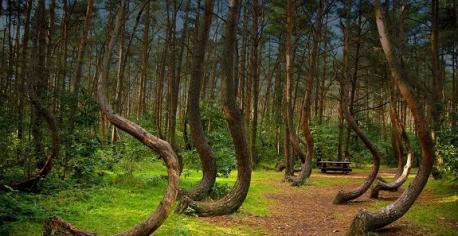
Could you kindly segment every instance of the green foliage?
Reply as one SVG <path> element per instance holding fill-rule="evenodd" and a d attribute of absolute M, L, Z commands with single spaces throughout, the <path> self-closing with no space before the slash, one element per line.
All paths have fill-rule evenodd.
<path fill-rule="evenodd" d="M 229 185 L 224 183 L 223 184 L 219 183 L 215 183 L 215 184 L 212 189 L 210 194 L 210 198 L 213 199 L 218 199 L 224 196 L 228 193 L 229 193 L 232 188 L 233 187 Z"/>
<path fill-rule="evenodd" d="M 228 130 L 226 122 L 219 103 L 213 102 L 201 104 L 202 121 L 209 143 L 212 148 L 216 158 L 218 176 L 228 177 L 230 173 L 236 166 L 236 160 L 234 148 L 232 140 Z M 187 162 L 194 168 L 200 168 L 200 163 L 197 152 L 193 150 L 194 151 L 189 151 L 183 152 L 183 157 L 191 159 Z"/>
<path fill-rule="evenodd" d="M 49 214 L 38 202 L 42 200 L 42 195 L 36 195 L 22 194 L 18 192 L 8 192 L 0 194 L 0 234 L 2 235 L 7 234 L 9 228 L 7 224 L 9 222 L 18 221 L 41 220 L 45 219 Z M 1 225 L 5 225 L 4 227 Z"/>
<path fill-rule="evenodd" d="M 454 181 L 458 181 L 458 134 L 450 130 L 444 130 L 439 141 L 435 147 L 436 151 L 436 155 L 442 159 L 444 163 L 443 164 L 443 171 L 448 174 L 452 177 Z"/>

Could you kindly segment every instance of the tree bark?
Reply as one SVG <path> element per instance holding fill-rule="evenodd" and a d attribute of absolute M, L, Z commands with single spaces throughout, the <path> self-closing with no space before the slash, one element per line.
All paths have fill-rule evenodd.
<path fill-rule="evenodd" d="M 408 187 L 396 201 L 376 212 L 360 211 L 353 220 L 349 233 L 351 235 L 364 235 L 368 232 L 388 225 L 400 218 L 408 211 L 422 191 L 427 182 L 432 169 L 434 157 L 434 146 L 428 126 L 423 116 L 423 109 L 418 104 L 415 96 L 410 85 L 406 82 L 399 62 L 392 48 L 391 41 L 386 29 L 384 16 L 380 6 L 380 0 L 376 0 L 374 11 L 381 44 L 394 81 L 412 113 L 414 119 L 416 132 L 419 139 L 422 157 L 419 169 L 416 176 Z"/>
<path fill-rule="evenodd" d="M 342 190 L 339 191 L 335 198 L 333 202 L 335 204 L 342 204 L 359 197 L 363 194 L 369 189 L 373 182 L 376 178 L 379 170 L 380 160 L 380 156 L 379 152 L 377 148 L 368 137 L 364 132 L 358 125 L 349 111 L 347 99 L 345 95 L 347 90 L 343 88 L 344 95 L 341 107 L 344 116 L 346 120 L 349 124 L 353 130 L 363 142 L 368 149 L 371 153 L 373 157 L 373 165 L 371 171 L 364 182 L 360 186 L 354 190 L 349 192 L 345 192 Z M 346 88 L 346 84 L 341 86 Z"/>
<path fill-rule="evenodd" d="M 116 17 L 116 21 L 115 26 L 104 54 L 102 66 L 98 80 L 97 93 L 98 98 L 102 111 L 107 117 L 113 125 L 126 132 L 153 150 L 159 153 L 161 157 L 164 161 L 167 167 L 168 177 L 168 185 L 167 190 L 157 209 L 145 221 L 118 235 L 148 235 L 155 231 L 165 220 L 171 211 L 171 208 L 176 198 L 178 190 L 179 174 L 177 158 L 170 144 L 163 140 L 149 133 L 141 127 L 134 123 L 115 113 L 111 107 L 105 94 L 106 81 L 108 76 L 108 71 L 111 55 L 121 23 L 126 2 L 122 1 L 119 11 Z M 44 231 L 52 233 L 44 235 L 53 235 L 53 232 L 67 232 L 68 224 L 61 220 L 59 223 L 51 224 L 52 229 Z M 91 235 L 93 234 L 78 230 L 80 232 L 76 233 L 71 231 L 72 235 Z M 56 222 L 55 218 L 46 222 Z"/>
<path fill-rule="evenodd" d="M 255 167 L 258 161 L 257 159 L 256 146 L 256 139 L 258 116 L 258 109 L 259 87 L 259 79 L 260 75 L 259 70 L 259 51 L 258 49 L 260 36 L 258 34 L 260 11 L 260 5 L 259 0 L 252 1 L 253 7 L 252 15 L 253 13 L 252 24 L 252 39 L 251 58 L 250 63 L 251 91 L 251 95 L 250 99 L 252 100 L 250 104 L 251 105 L 249 114 L 251 115 L 250 124 L 249 152 L 253 167 Z"/>
<path fill-rule="evenodd" d="M 444 78 L 442 72 L 442 63 L 439 57 L 439 43 L 438 45 L 439 37 L 438 33 L 439 9 L 439 0 L 432 0 L 432 26 L 431 37 L 432 69 L 432 83 L 430 107 L 430 113 L 432 122 L 432 126 L 431 128 L 433 140 L 435 143 L 440 142 L 440 134 L 442 126 L 444 106 L 443 101 Z M 442 178 L 443 160 L 440 155 L 436 155 L 435 164 L 434 163 L 432 174 L 435 179 Z"/>
<path fill-rule="evenodd" d="M 199 107 L 201 86 L 203 77 L 203 73 L 206 48 L 208 41 L 214 4 L 214 0 L 206 0 L 205 5 L 205 11 L 204 15 L 200 20 L 199 32 L 195 41 L 193 51 L 191 80 L 188 92 L 188 113 L 193 143 L 198 151 L 202 167 L 203 176 L 200 182 L 185 194 L 190 198 L 196 201 L 204 199 L 209 193 L 215 182 L 217 173 L 216 166 L 216 160 L 212 149 L 208 142 L 207 138 L 204 132 Z"/>
<path fill-rule="evenodd" d="M 368 137 L 364 132 L 358 125 L 354 118 L 349 109 L 347 84 L 350 78 L 348 64 L 349 58 L 349 39 L 348 28 L 350 25 L 348 24 L 349 20 L 347 20 L 344 31 L 344 40 L 343 71 L 343 75 L 340 82 L 341 90 L 342 97 L 341 98 L 340 109 L 345 119 L 353 130 L 363 142 L 368 149 L 371 153 L 373 157 L 373 165 L 371 171 L 364 182 L 360 186 L 354 190 L 349 192 L 345 192 L 342 190 L 339 191 L 335 198 L 333 202 L 335 204 L 342 204 L 359 197 L 367 191 L 370 187 L 377 176 L 379 168 L 380 162 L 380 156 L 379 152 L 377 148 Z M 346 6 L 347 17 L 351 17 L 349 15 L 351 7 L 351 1 L 346 1 Z"/>
<path fill-rule="evenodd" d="M 402 144 L 402 140 L 400 130 L 400 122 L 398 116 L 399 113 L 397 107 L 397 101 L 396 97 L 397 93 L 397 89 L 394 85 L 390 87 L 390 110 L 391 132 L 391 140 L 395 159 L 397 160 L 398 164 L 397 171 L 394 180 L 401 176 L 404 170 L 403 158 L 404 152 Z"/>
<path fill-rule="evenodd" d="M 172 16 L 168 23 L 169 24 L 171 37 L 170 38 L 170 53 L 168 57 L 168 62 L 167 79 L 168 85 L 167 98 L 167 131 L 166 140 L 171 143 L 172 147 L 174 147 L 177 151 L 176 140 L 176 118 L 177 98 L 178 94 L 175 94 L 175 91 L 178 91 L 178 87 L 176 77 L 176 57 L 177 59 L 176 52 L 177 54 L 176 35 L 177 14 L 178 12 L 177 5 L 177 1 L 166 1 L 169 2 L 173 2 L 173 11 Z M 179 158 L 180 166 L 182 166 L 182 162 Z"/>
<path fill-rule="evenodd" d="M 299 144 L 299 139 L 295 131 L 293 121 L 292 87 L 292 77 L 293 57 L 292 38 L 294 27 L 294 4 L 292 0 L 288 0 L 286 4 L 287 10 L 286 19 L 287 25 L 286 29 L 287 31 L 285 39 L 285 70 L 286 74 L 285 97 L 285 138 L 289 139 L 285 141 L 285 161 L 286 163 L 285 180 L 290 181 L 294 183 L 294 176 L 293 172 L 294 166 L 294 160 L 289 150 L 291 145 L 294 151 L 300 156 L 301 160 L 305 160 L 306 156 L 302 151 Z"/>
<path fill-rule="evenodd" d="M 248 148 L 245 128 L 243 122 L 243 116 L 237 104 L 235 95 L 233 63 L 234 63 L 234 48 L 236 36 L 236 28 L 239 12 L 238 0 L 231 0 L 229 3 L 228 18 L 226 22 L 226 26 L 224 38 L 224 49 L 222 59 L 223 78 L 222 82 L 222 99 L 224 114 L 228 124 L 231 135 L 235 148 L 237 164 L 237 180 L 235 185 L 227 195 L 220 199 L 214 202 L 197 202 L 185 197 L 182 202 L 189 203 L 181 206 L 183 210 L 188 207 L 192 209 L 194 214 L 201 216 L 211 216 L 229 214 L 235 212 L 243 203 L 248 193 L 251 179 L 251 161 L 248 154 Z"/>
<path fill-rule="evenodd" d="M 378 180 L 376 185 L 372 188 L 370 196 L 372 198 L 378 198 L 379 196 L 379 192 L 382 191 L 387 191 L 394 192 L 398 191 L 399 187 L 408 179 L 408 177 L 413 161 L 413 155 L 412 151 L 409 151 L 405 165 L 403 166 L 403 170 L 402 172 L 394 181 L 390 183 L 386 183 L 382 181 Z"/>
<path fill-rule="evenodd" d="M 140 87 L 138 102 L 137 119 L 144 115 L 146 108 L 146 82 L 148 78 L 149 58 L 150 36 L 149 38 L 150 22 L 150 7 L 149 2 L 145 7 L 144 21 L 143 38 L 142 64 L 139 87 Z"/>
<path fill-rule="evenodd" d="M 321 32 L 323 12 L 323 1 L 318 1 L 318 8 L 314 26 L 314 31 L 312 48 L 311 63 L 310 73 L 306 82 L 305 94 L 303 104 L 301 110 L 302 118 L 301 116 L 302 125 L 301 123 L 302 128 L 305 138 L 305 142 L 307 149 L 305 159 L 302 163 L 301 167 L 301 171 L 297 177 L 292 179 L 292 185 L 297 186 L 302 185 L 308 177 L 310 177 L 312 170 L 312 160 L 314 152 L 314 146 L 313 137 L 311 132 L 309 123 L 311 118 L 312 97 L 314 81 L 320 81 L 318 80 L 319 74 L 319 64 Z M 297 151 L 299 146 L 298 143 L 295 149 Z M 317 87 L 319 86 L 317 82 Z M 294 147 L 294 142 L 292 142 Z"/>

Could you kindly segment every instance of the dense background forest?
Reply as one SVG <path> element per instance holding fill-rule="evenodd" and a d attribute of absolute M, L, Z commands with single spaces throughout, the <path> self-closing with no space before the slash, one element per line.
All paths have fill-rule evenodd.
<path fill-rule="evenodd" d="M 147 199 L 140 208 L 152 209 L 150 200 L 156 202 L 165 194 L 159 208 L 144 223 L 126 231 L 126 235 L 150 234 L 160 226 L 172 209 L 172 205 L 177 199 L 177 212 L 201 216 L 226 215 L 237 211 L 247 198 L 248 209 L 259 213 L 250 196 L 270 187 L 257 184 L 264 179 L 284 185 L 303 186 L 313 180 L 317 163 L 322 160 L 350 161 L 355 173 L 362 173 L 363 184 L 350 192 L 338 192 L 334 204 L 343 204 L 359 197 L 367 191 L 377 198 L 379 190 L 399 191 L 392 204 L 401 214 L 360 213 L 346 229 L 355 235 L 390 224 L 406 213 L 423 189 L 431 171 L 435 187 L 456 196 L 458 175 L 458 1 L 361 1 L 339 0 L 289 1 L 183 0 L 178 1 L 96 0 L 0 0 L 0 183 L 0 234 L 36 234 L 47 217 L 58 215 L 75 220 L 93 207 L 85 206 L 80 209 L 60 207 L 73 202 L 108 202 L 102 195 L 121 195 L 133 188 Z M 150 210 L 123 223 L 121 228 L 102 229 L 98 224 L 81 224 L 106 235 L 125 230 L 149 215 Z M 52 218 L 45 227 L 70 231 L 69 225 L 60 218 Z M 393 169 L 394 182 L 377 177 L 381 169 Z M 181 228 L 166 224 L 164 234 L 185 234 Z M 452 232 L 458 228 L 456 212 L 451 217 Z M 174 214 L 168 221 L 184 222 L 187 218 Z M 362 180 L 348 180 L 354 185 Z M 92 217 L 103 218 L 103 212 Z M 122 220 L 112 216 L 113 223 Z"/>

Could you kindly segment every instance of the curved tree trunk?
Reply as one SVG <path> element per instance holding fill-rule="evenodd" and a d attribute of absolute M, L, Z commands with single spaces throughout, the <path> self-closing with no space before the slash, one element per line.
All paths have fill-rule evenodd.
<path fill-rule="evenodd" d="M 357 198 L 364 194 L 370 187 L 374 181 L 377 176 L 380 165 L 380 155 L 378 151 L 376 146 L 372 143 L 364 132 L 358 125 L 352 115 L 349 109 L 348 98 L 348 87 L 347 89 L 348 75 L 348 34 L 346 28 L 345 33 L 345 38 L 346 44 L 344 48 L 344 72 L 340 82 L 341 89 L 341 93 L 340 112 L 348 123 L 348 124 L 358 136 L 367 148 L 371 152 L 373 159 L 373 163 L 371 171 L 364 182 L 360 186 L 354 190 L 349 192 L 345 192 L 342 190 L 339 191 L 334 199 L 333 204 L 342 204 Z"/>
<path fill-rule="evenodd" d="M 367 177 L 365 181 L 356 189 L 349 192 L 345 192 L 341 189 L 336 196 L 333 202 L 335 204 L 342 204 L 359 197 L 363 194 L 369 189 L 373 182 L 376 178 L 379 170 L 380 160 L 380 155 L 376 147 L 370 140 L 363 130 L 360 129 L 350 112 L 348 108 L 347 98 L 346 97 L 344 92 L 344 96 L 342 100 L 342 107 L 343 113 L 345 118 L 353 130 L 363 142 L 368 149 L 371 153 L 373 157 L 373 165 L 370 173 Z M 346 91 L 346 89 L 343 90 Z"/>
<path fill-rule="evenodd" d="M 302 116 L 301 118 L 302 122 L 301 126 L 305 137 L 305 141 L 307 149 L 305 160 L 301 166 L 301 170 L 298 176 L 292 179 L 292 185 L 297 186 L 302 185 L 307 178 L 310 177 L 312 170 L 312 160 L 314 152 L 314 144 L 313 137 L 311 132 L 309 123 L 311 115 L 312 96 L 312 92 L 315 79 L 318 77 L 319 71 L 318 64 L 319 58 L 321 30 L 322 25 L 323 7 L 323 1 L 318 1 L 318 8 L 314 26 L 313 45 L 312 50 L 310 75 L 306 83 L 304 102 L 302 108 Z"/>
<path fill-rule="evenodd" d="M 286 17 L 287 27 L 287 33 L 285 38 L 286 42 L 286 51 L 285 55 L 286 65 L 286 79 L 285 94 L 286 98 L 285 103 L 286 114 L 285 121 L 287 130 L 286 134 L 293 149 L 299 156 L 303 163 L 305 163 L 306 156 L 300 147 L 299 138 L 294 130 L 293 119 L 292 94 L 292 74 L 293 60 L 292 37 L 294 26 L 293 17 L 294 11 L 293 0 L 287 0 L 287 13 Z M 299 180 L 293 176 L 295 175 L 285 175 L 287 181 L 292 181 L 294 186 L 294 183 Z"/>
<path fill-rule="evenodd" d="M 51 153 L 48 157 L 43 166 L 34 176 L 26 180 L 12 185 L 13 188 L 23 190 L 33 187 L 40 179 L 46 177 L 52 169 L 53 165 L 53 161 L 58 158 L 59 154 L 60 146 L 60 140 L 59 133 L 56 120 L 52 113 L 45 107 L 38 97 L 30 84 L 29 87 L 29 95 L 31 102 L 38 114 L 42 117 L 44 117 L 48 125 L 49 130 L 51 131 L 52 143 Z"/>
<path fill-rule="evenodd" d="M 141 142 L 153 150 L 159 153 L 161 157 L 164 161 L 167 168 L 168 176 L 168 183 L 167 190 L 159 205 L 156 209 L 145 221 L 118 235 L 148 235 L 155 231 L 165 220 L 171 211 L 172 204 L 174 203 L 178 192 L 179 172 L 177 157 L 173 149 L 169 143 L 149 133 L 141 127 L 134 123 L 115 113 L 111 107 L 105 94 L 105 86 L 108 75 L 108 69 L 112 52 L 116 39 L 117 33 L 121 24 L 125 2 L 122 0 L 120 11 L 117 15 L 114 29 L 104 54 L 103 61 L 98 82 L 97 91 L 97 96 L 103 112 L 114 126 L 128 133 Z M 63 227 L 70 230 L 70 234 L 79 235 L 91 235 L 91 233 L 86 233 L 80 230 L 76 232 L 63 221 L 60 223 L 52 224 L 55 228 L 45 231 L 46 235 L 52 235 L 56 232 L 60 232 Z M 51 218 L 47 223 L 57 222 Z M 44 226 L 46 230 L 47 225 Z"/>
<path fill-rule="evenodd" d="M 400 176 L 397 177 L 394 181 L 390 183 L 386 183 L 382 181 L 378 181 L 376 185 L 372 188 L 370 197 L 373 198 L 378 198 L 380 190 L 381 191 L 387 191 L 396 192 L 401 185 L 408 179 L 408 177 L 413 161 L 413 156 L 412 158 L 413 153 L 410 151 L 407 156 L 407 159 L 405 164 L 403 168 L 403 171 Z"/>
<path fill-rule="evenodd" d="M 381 44 L 394 81 L 412 113 L 414 119 L 416 131 L 419 139 L 422 156 L 422 158 L 417 175 L 408 187 L 396 201 L 378 211 L 374 212 L 362 211 L 357 214 L 352 223 L 349 233 L 351 235 L 365 235 L 366 232 L 380 228 L 390 224 L 404 215 L 414 203 L 426 184 L 431 173 L 434 157 L 434 145 L 430 135 L 429 128 L 423 116 L 423 109 L 418 104 L 410 86 L 404 81 L 403 74 L 400 64 L 392 48 L 390 39 L 385 26 L 385 20 L 380 5 L 380 0 L 375 0 L 375 16 Z"/>
<path fill-rule="evenodd" d="M 187 196 L 196 201 L 204 199 L 209 193 L 215 182 L 217 173 L 216 164 L 216 160 L 212 149 L 208 142 L 207 138 L 204 132 L 201 118 L 199 106 L 201 86 L 203 77 L 203 65 L 205 58 L 205 53 L 209 35 L 209 30 L 211 25 L 211 21 L 214 4 L 214 0 L 207 0 L 205 4 L 205 13 L 201 20 L 198 34 L 193 48 L 192 71 L 188 94 L 188 106 L 189 124 L 191 128 L 192 139 L 194 145 L 198 151 L 202 167 L 203 176 L 200 182 L 186 193 Z"/>
<path fill-rule="evenodd" d="M 95 236 L 95 234 L 90 232 L 86 232 L 64 221 L 62 218 L 58 217 L 50 217 L 45 221 L 43 231 L 43 235 L 46 236 L 58 236 L 63 235 L 82 236 Z"/>
<path fill-rule="evenodd" d="M 52 113 L 46 108 L 43 101 L 41 101 L 34 88 L 37 84 L 47 80 L 47 74 L 43 76 L 42 70 L 44 66 L 39 64 L 43 62 L 38 55 L 44 55 L 46 44 L 45 38 L 46 30 L 44 24 L 39 24 L 37 31 L 38 43 L 38 50 L 34 50 L 35 55 L 32 56 L 32 59 L 35 71 L 30 71 L 27 67 L 25 61 L 22 62 L 23 70 L 26 71 L 26 75 L 30 77 L 27 89 L 30 99 L 37 117 L 43 117 L 47 122 L 49 130 L 51 131 L 52 143 L 51 153 L 35 175 L 22 182 L 12 184 L 12 187 L 17 189 L 24 190 L 31 188 L 42 178 L 48 175 L 53 166 L 53 161 L 58 157 L 60 148 L 60 139 L 56 120 Z M 28 30 L 27 28 L 23 41 L 23 59 L 26 59 L 28 51 Z M 45 3 L 40 1 L 38 4 L 38 17 L 44 19 L 45 9 Z M 27 2 L 26 23 L 28 26 L 30 15 L 30 11 L 32 6 L 32 2 Z M 41 75 L 37 78 L 32 77 L 34 74 Z"/>
<path fill-rule="evenodd" d="M 368 137 L 364 132 L 358 125 L 351 113 L 349 109 L 348 94 L 349 71 L 348 67 L 349 55 L 348 51 L 349 49 L 349 40 L 348 27 L 350 26 L 350 22 L 347 17 L 347 22 L 345 26 L 344 35 L 344 52 L 343 75 L 340 82 L 341 90 L 341 95 L 340 112 L 349 125 L 362 141 L 372 154 L 373 158 L 373 165 L 371 171 L 364 182 L 360 186 L 354 190 L 349 192 L 345 192 L 342 190 L 339 191 L 335 198 L 333 202 L 335 204 L 342 204 L 359 197 L 363 194 L 369 189 L 373 182 L 376 178 L 379 170 L 380 160 L 380 155 L 378 151 L 376 146 L 372 143 Z M 347 14 L 350 12 L 351 6 L 351 1 L 346 1 L 345 6 Z"/>
<path fill-rule="evenodd" d="M 222 67 L 223 71 L 222 90 L 222 99 L 224 112 L 235 148 L 237 163 L 237 180 L 235 185 L 227 195 L 220 199 L 214 202 L 196 202 L 185 196 L 183 199 L 180 211 L 182 212 L 189 207 L 193 213 L 202 216 L 211 216 L 229 214 L 234 212 L 239 209 L 248 194 L 251 178 L 251 161 L 249 157 L 245 128 L 243 124 L 243 117 L 241 112 L 237 105 L 235 96 L 233 62 L 234 64 L 234 54 L 236 31 L 235 32 L 239 11 L 238 0 L 231 0 L 229 5 L 228 18 L 226 25 L 225 37 Z"/>

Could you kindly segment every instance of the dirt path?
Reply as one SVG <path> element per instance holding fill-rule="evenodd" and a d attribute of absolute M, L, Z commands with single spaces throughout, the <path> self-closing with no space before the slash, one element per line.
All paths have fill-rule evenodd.
<path fill-rule="evenodd" d="M 283 183 L 279 180 L 268 180 L 272 186 L 277 191 L 266 193 L 266 197 L 273 202 L 269 206 L 269 215 L 261 217 L 257 216 L 246 216 L 234 215 L 206 218 L 204 220 L 221 226 L 245 225 L 264 230 L 259 234 L 264 235 L 345 235 L 350 225 L 353 218 L 360 209 L 365 209 L 370 208 L 374 201 L 366 194 L 357 200 L 345 205 L 333 205 L 332 202 L 336 194 L 341 187 L 339 186 L 314 186 L 292 187 L 287 183 Z M 421 231 L 416 227 L 401 219 L 393 224 L 388 228 L 378 232 L 383 235 L 427 235 L 431 233 Z M 311 178 L 358 178 L 362 179 L 365 177 L 364 173 L 356 173 L 346 176 L 336 175 L 313 174 Z M 382 193 L 382 200 L 391 201 L 397 198 L 400 193 Z M 345 185 L 344 189 L 350 189 L 358 185 Z M 418 201 L 423 201 L 426 196 L 422 196 Z"/>

